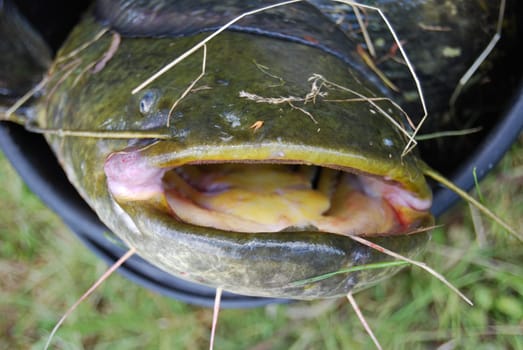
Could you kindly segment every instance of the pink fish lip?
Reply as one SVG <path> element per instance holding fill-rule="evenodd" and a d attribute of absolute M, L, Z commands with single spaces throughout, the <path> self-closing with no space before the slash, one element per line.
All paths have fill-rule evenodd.
<path fill-rule="evenodd" d="M 122 152 L 112 153 L 105 161 L 104 168 L 110 193 L 117 198 L 127 198 L 137 200 L 144 200 L 158 193 L 163 192 L 162 177 L 168 169 L 153 167 L 148 164 L 147 160 L 140 155 L 138 151 L 130 151 L 128 152 Z"/>
<path fill-rule="evenodd" d="M 184 216 L 203 215 L 204 226 L 217 229 L 234 231 L 235 225 L 251 227 L 247 229 L 239 229 L 238 232 L 259 232 L 275 232 L 286 229 L 287 222 L 284 214 L 277 224 L 265 226 L 252 225 L 249 220 L 228 222 L 219 227 L 214 226 L 214 220 L 205 205 L 195 206 L 187 196 L 171 186 L 166 185 L 166 175 L 174 167 L 160 167 L 152 166 L 139 150 L 127 150 L 113 153 L 108 156 L 104 165 L 108 189 L 112 196 L 118 201 L 146 201 L 152 198 L 163 198 L 165 203 L 169 205 L 175 220 L 181 220 L 194 225 L 199 224 L 186 221 L 180 216 L 176 205 L 190 208 L 190 214 Z M 417 229 L 418 224 L 427 224 L 427 217 L 432 218 L 429 212 L 432 202 L 431 198 L 420 198 L 406 190 L 396 183 L 378 178 L 374 176 L 359 175 L 354 175 L 357 179 L 359 191 L 363 196 L 357 198 L 369 198 L 377 202 L 382 201 L 379 207 L 370 206 L 369 218 L 365 218 L 365 213 L 352 205 L 346 207 L 354 213 L 355 220 L 365 221 L 374 231 L 367 232 L 353 231 L 352 226 L 337 228 L 341 225 L 348 225 L 342 220 L 347 220 L 346 215 L 342 214 L 343 219 L 326 217 L 313 225 L 321 232 L 375 236 L 399 235 L 406 234 Z M 190 184 L 194 189 L 208 196 L 216 195 L 229 189 L 228 185 L 222 183 L 205 180 L 200 183 Z M 382 217 L 384 221 L 394 220 L 394 224 L 376 224 Z"/>

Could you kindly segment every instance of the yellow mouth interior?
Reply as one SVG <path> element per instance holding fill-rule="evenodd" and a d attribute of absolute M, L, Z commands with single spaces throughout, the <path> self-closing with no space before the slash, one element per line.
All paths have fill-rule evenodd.
<path fill-rule="evenodd" d="M 265 232 L 314 230 L 348 235 L 352 234 L 365 235 L 385 234 L 397 231 L 401 225 L 394 208 L 381 192 L 373 190 L 368 184 L 377 182 L 369 177 L 317 166 L 274 164 L 242 164 L 226 163 L 218 164 L 184 165 L 168 171 L 163 175 L 163 184 L 165 197 L 173 215 L 183 222 L 223 230 L 242 232 Z"/>

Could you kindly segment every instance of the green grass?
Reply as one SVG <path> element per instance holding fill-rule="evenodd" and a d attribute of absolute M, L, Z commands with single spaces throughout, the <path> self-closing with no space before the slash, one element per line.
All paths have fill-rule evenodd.
<path fill-rule="evenodd" d="M 507 236 L 503 230 L 483 219 L 479 243 L 466 205 L 459 205 L 438 222 L 444 226 L 436 230 L 423 260 L 443 274 L 476 303 L 474 307 L 469 306 L 434 278 L 418 268 L 409 267 L 396 276 L 375 287 L 359 293 L 355 297 L 376 335 L 386 349 L 487 349 L 523 349 L 523 251 L 521 242 Z M 78 242 L 72 233 L 30 192 L 0 154 L 0 178 L 3 184 L 0 188 L 0 316 L 0 349 L 41 349 L 54 325 L 64 312 L 107 267 Z M 204 349 L 208 347 L 212 310 L 187 305 L 150 292 L 115 274 L 75 311 L 58 332 L 53 343 L 53 349 Z M 215 349 L 374 349 L 373 344 L 345 299 L 327 301 L 305 302 L 245 310 L 221 310 Z M 486 203 L 521 232 L 523 225 L 523 138 L 489 177 L 480 184 Z"/>

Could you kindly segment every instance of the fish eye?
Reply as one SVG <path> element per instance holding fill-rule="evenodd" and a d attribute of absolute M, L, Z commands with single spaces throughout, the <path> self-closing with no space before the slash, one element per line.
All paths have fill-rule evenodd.
<path fill-rule="evenodd" d="M 141 99 L 139 103 L 139 109 L 142 114 L 147 114 L 151 112 L 157 101 L 157 93 L 154 91 L 148 90 L 150 91 L 145 92 Z"/>

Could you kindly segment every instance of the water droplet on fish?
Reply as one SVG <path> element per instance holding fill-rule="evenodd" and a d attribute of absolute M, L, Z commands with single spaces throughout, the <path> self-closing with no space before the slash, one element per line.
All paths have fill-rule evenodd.
<path fill-rule="evenodd" d="M 383 144 L 388 147 L 392 147 L 394 144 L 392 140 L 387 138 L 383 139 Z"/>
<path fill-rule="evenodd" d="M 230 125 L 233 128 L 239 127 L 241 125 L 240 118 L 233 112 L 225 112 L 225 113 L 221 115 Z"/>

